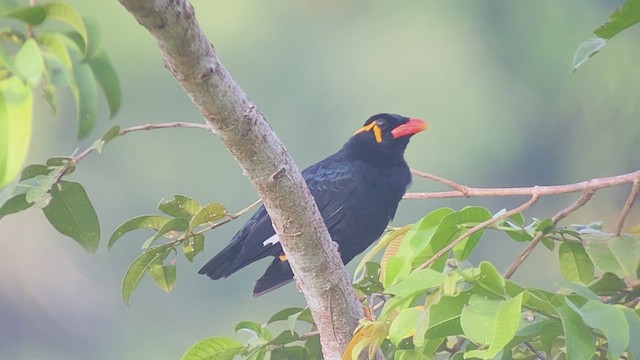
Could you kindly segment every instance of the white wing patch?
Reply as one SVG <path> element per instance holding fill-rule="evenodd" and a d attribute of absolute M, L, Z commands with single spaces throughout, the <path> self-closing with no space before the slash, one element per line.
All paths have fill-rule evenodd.
<path fill-rule="evenodd" d="M 271 245 L 275 245 L 275 244 L 279 243 L 279 237 L 276 235 L 278 234 L 275 234 L 263 242 L 263 246 Z"/>

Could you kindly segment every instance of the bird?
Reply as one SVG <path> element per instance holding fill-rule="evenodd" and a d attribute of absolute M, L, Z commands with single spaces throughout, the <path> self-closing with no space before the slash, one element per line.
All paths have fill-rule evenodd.
<path fill-rule="evenodd" d="M 427 123 L 417 118 L 410 118 L 395 114 L 382 113 L 370 117 L 337 152 L 303 170 L 302 175 L 315 201 L 332 239 L 337 245 L 342 260 L 345 265 L 377 240 L 394 217 L 399 203 L 411 182 L 410 170 L 404 158 L 404 152 L 412 135 L 427 129 Z M 273 228 L 271 220 L 265 208 L 261 206 L 222 250 L 204 265 L 198 272 L 214 280 L 225 278 L 256 261 L 271 256 L 273 260 L 264 273 L 255 283 L 251 297 L 257 297 L 293 281 L 293 273 Z"/>

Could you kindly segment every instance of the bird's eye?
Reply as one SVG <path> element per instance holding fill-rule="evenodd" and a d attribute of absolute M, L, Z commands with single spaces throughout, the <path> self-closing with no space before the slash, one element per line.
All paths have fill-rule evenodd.
<path fill-rule="evenodd" d="M 387 121 L 380 119 L 375 121 L 376 125 L 382 130 L 385 130 L 388 126 L 388 125 Z"/>

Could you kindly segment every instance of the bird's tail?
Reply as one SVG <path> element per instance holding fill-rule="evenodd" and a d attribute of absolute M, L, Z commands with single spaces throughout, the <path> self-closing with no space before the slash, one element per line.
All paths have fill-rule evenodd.
<path fill-rule="evenodd" d="M 233 242 L 228 245 L 210 260 L 200 269 L 198 273 L 206 275 L 213 280 L 217 280 L 230 275 L 240 268 L 234 268 L 233 263 L 240 251 L 242 246 L 241 242 Z"/>
<path fill-rule="evenodd" d="M 292 281 L 293 281 L 293 273 L 287 260 L 283 261 L 278 257 L 276 257 L 265 272 L 256 282 L 251 296 L 256 297 L 276 289 Z"/>

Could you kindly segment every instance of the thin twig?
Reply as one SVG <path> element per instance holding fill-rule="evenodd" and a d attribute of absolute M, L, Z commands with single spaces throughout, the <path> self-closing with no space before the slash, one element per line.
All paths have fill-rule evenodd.
<path fill-rule="evenodd" d="M 466 186 L 461 185 L 451 180 L 440 177 L 436 175 L 412 168 L 411 171 L 412 174 L 421 177 L 439 182 L 448 186 L 464 195 L 467 193 L 469 188 Z"/>
<path fill-rule="evenodd" d="M 200 123 L 182 122 L 166 122 L 168 123 L 163 123 L 147 124 L 135 126 L 128 128 L 120 130 L 120 135 L 126 134 L 130 132 L 138 131 L 159 129 L 170 128 L 197 128 L 209 131 L 211 131 L 209 126 L 205 124 Z"/>
<path fill-rule="evenodd" d="M 424 269 L 431 265 L 447 252 L 474 233 L 496 222 L 500 221 L 525 210 L 532 206 L 540 197 L 534 188 L 532 196 L 529 200 L 521 205 L 506 212 L 499 216 L 487 220 L 473 227 L 456 239 L 440 250 L 426 262 L 420 265 L 417 269 Z"/>
<path fill-rule="evenodd" d="M 166 123 L 147 124 L 135 126 L 119 130 L 119 135 L 124 135 L 131 132 L 171 128 L 196 128 L 211 131 L 210 127 L 205 124 L 185 122 L 164 122 Z M 71 163 L 67 166 L 61 169 L 57 175 L 55 177 L 56 184 L 67 173 L 69 169 L 97 149 L 92 145 L 70 159 Z"/>
<path fill-rule="evenodd" d="M 472 197 L 505 196 L 532 196 L 534 190 L 540 196 L 553 195 L 590 190 L 596 190 L 635 182 L 636 181 L 640 182 L 640 170 L 625 174 L 614 176 L 594 179 L 570 184 L 550 186 L 541 186 L 506 188 L 480 188 L 466 187 L 459 185 L 463 190 L 437 192 L 415 193 L 406 193 L 404 199 L 422 199 Z M 439 178 L 434 175 L 427 174 L 430 179 Z M 437 180 L 438 182 L 449 183 Z"/>
<path fill-rule="evenodd" d="M 524 342 L 524 344 L 528 349 L 534 353 L 537 358 L 541 360 L 545 360 L 545 357 L 528 342 Z"/>
<path fill-rule="evenodd" d="M 540 231 L 535 234 L 535 235 L 528 246 L 520 254 L 503 275 L 505 279 L 509 279 L 521 265 L 545 236 L 544 232 Z M 582 206 L 590 200 L 595 190 L 588 189 L 583 192 L 580 198 L 566 208 L 562 210 L 552 217 L 551 222 L 552 225 L 556 225 L 561 220 Z"/>
<path fill-rule="evenodd" d="M 640 189 L 640 179 L 634 177 L 632 188 L 626 202 L 619 215 L 614 228 L 613 235 L 615 236 L 619 236 L 621 232 L 624 225 L 624 222 L 637 196 Z"/>

